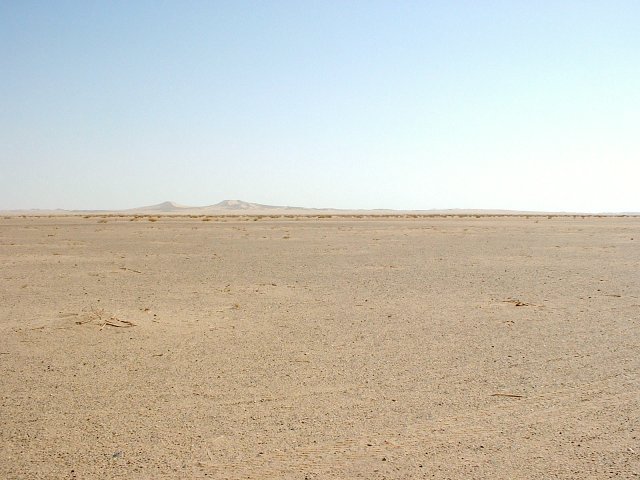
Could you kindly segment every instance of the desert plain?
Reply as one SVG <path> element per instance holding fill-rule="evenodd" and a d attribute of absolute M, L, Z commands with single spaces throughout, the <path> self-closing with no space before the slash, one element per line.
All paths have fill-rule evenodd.
<path fill-rule="evenodd" d="M 640 479 L 640 218 L 575 216 L 289 217 L 89 216 L 0 217 L 0 478 L 5 479 L 242 479 L 415 479 Z"/>

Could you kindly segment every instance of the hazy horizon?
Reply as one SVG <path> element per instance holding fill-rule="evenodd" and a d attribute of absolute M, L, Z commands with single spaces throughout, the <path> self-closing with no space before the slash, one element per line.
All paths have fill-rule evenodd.
<path fill-rule="evenodd" d="M 295 212 L 305 211 L 314 212 L 329 212 L 333 211 L 349 213 L 354 212 L 378 212 L 382 211 L 395 212 L 458 212 L 472 212 L 481 214 L 485 213 L 500 212 L 519 214 L 529 213 L 534 214 L 561 214 L 612 215 L 640 215 L 640 212 L 632 211 L 597 211 L 592 212 L 560 210 L 528 210 L 457 208 L 429 209 L 389 209 L 384 207 L 367 209 L 339 208 L 330 206 L 318 207 L 311 207 L 300 205 L 288 205 L 280 204 L 276 205 L 264 204 L 238 199 L 226 199 L 221 201 L 202 205 L 189 205 L 169 200 L 149 205 L 141 205 L 119 209 L 39 209 L 41 208 L 0 210 L 5 213 L 52 212 L 84 213 L 99 212 L 111 213 L 142 212 L 156 212 L 156 214 L 168 214 L 183 211 L 183 213 L 211 213 L 227 211 L 231 213 L 236 212 L 250 214 L 270 211 L 275 212 L 281 210 Z M 230 206 L 225 204 L 235 202 L 246 205 L 238 207 Z"/>
<path fill-rule="evenodd" d="M 636 184 L 640 174 L 640 90 L 636 87 L 640 66 L 639 3 L 630 1 L 596 2 L 321 2 L 169 2 L 41 3 L 0 1 L 0 69 L 5 72 L 0 81 L 0 210 L 31 209 L 120 210 L 169 201 L 192 206 L 210 205 L 224 199 L 312 208 L 423 210 L 433 209 L 491 209 L 598 213 L 640 211 Z"/>

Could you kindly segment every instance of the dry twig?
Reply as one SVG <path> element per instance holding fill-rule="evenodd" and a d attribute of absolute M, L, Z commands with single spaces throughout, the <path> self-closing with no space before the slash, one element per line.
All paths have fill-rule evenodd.
<path fill-rule="evenodd" d="M 125 271 L 129 271 L 140 274 L 142 273 L 141 271 L 125 267 L 120 267 L 120 269 Z"/>

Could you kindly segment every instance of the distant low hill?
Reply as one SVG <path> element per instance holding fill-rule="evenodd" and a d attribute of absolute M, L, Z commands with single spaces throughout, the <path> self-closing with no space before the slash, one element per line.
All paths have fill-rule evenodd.
<path fill-rule="evenodd" d="M 294 211 L 298 212 L 309 211 L 314 211 L 317 209 L 309 209 L 302 207 L 278 206 L 261 204 L 248 202 L 241 200 L 224 200 L 216 204 L 205 206 L 185 206 L 169 201 L 155 205 L 147 206 L 127 210 L 124 212 L 133 213 L 180 213 L 191 214 L 195 213 L 206 214 L 241 213 L 252 213 L 278 211 Z"/>
<path fill-rule="evenodd" d="M 204 206 L 187 206 L 168 201 L 158 204 L 123 210 L 65 210 L 61 209 L 49 210 L 39 209 L 0 211 L 1 215 L 30 215 L 35 216 L 58 215 L 94 215 L 113 214 L 136 215 L 174 215 L 178 214 L 191 215 L 277 215 L 281 214 L 312 215 L 324 214 L 337 215 L 397 215 L 406 214 L 429 215 L 570 215 L 595 215 L 576 212 L 555 212 L 467 209 L 401 210 L 379 209 L 367 210 L 320 208 L 312 208 L 268 205 L 237 200 L 224 200 L 215 204 Z M 639 212 L 626 212 L 622 213 L 602 213 L 597 215 L 618 216 L 640 216 Z"/>
<path fill-rule="evenodd" d="M 295 209 L 296 207 L 277 206 L 260 204 L 247 202 L 240 200 L 225 200 L 223 201 L 211 206 L 210 208 L 229 210 L 258 210 L 281 209 Z"/>
<path fill-rule="evenodd" d="M 170 201 L 167 201 L 160 204 L 142 207 L 126 210 L 124 211 L 131 212 L 149 212 L 168 213 L 179 212 L 193 208 L 191 207 L 180 205 Z"/>

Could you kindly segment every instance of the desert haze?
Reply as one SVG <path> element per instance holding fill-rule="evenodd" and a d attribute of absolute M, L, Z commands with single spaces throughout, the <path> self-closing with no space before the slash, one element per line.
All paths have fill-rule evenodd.
<path fill-rule="evenodd" d="M 46 215 L 76 215 L 80 214 L 99 215 L 212 215 L 216 216 L 225 215 L 229 216 L 238 215 L 363 215 L 371 216 L 384 215 L 508 215 L 579 215 L 638 216 L 639 212 L 608 212 L 598 213 L 529 211 L 509 210 L 463 209 L 398 210 L 388 209 L 348 209 L 326 208 L 312 208 L 296 206 L 282 206 L 268 205 L 240 200 L 224 200 L 215 204 L 203 206 L 192 206 L 182 205 L 172 201 L 166 201 L 158 204 L 126 209 L 90 210 L 48 209 L 8 210 L 0 211 L 0 215 L 12 216 L 19 215 L 41 216 Z"/>
<path fill-rule="evenodd" d="M 182 210 L 178 204 L 161 204 L 158 208 L 101 216 L 7 216 L 0 218 L 0 336 L 0 479 L 174 478 L 407 479 L 419 478 L 570 479 L 637 478 L 640 474 L 640 219 L 626 217 L 468 216 L 460 218 L 416 216 L 230 216 L 157 215 Z M 219 203 L 218 207 L 259 214 L 264 208 Z"/>

